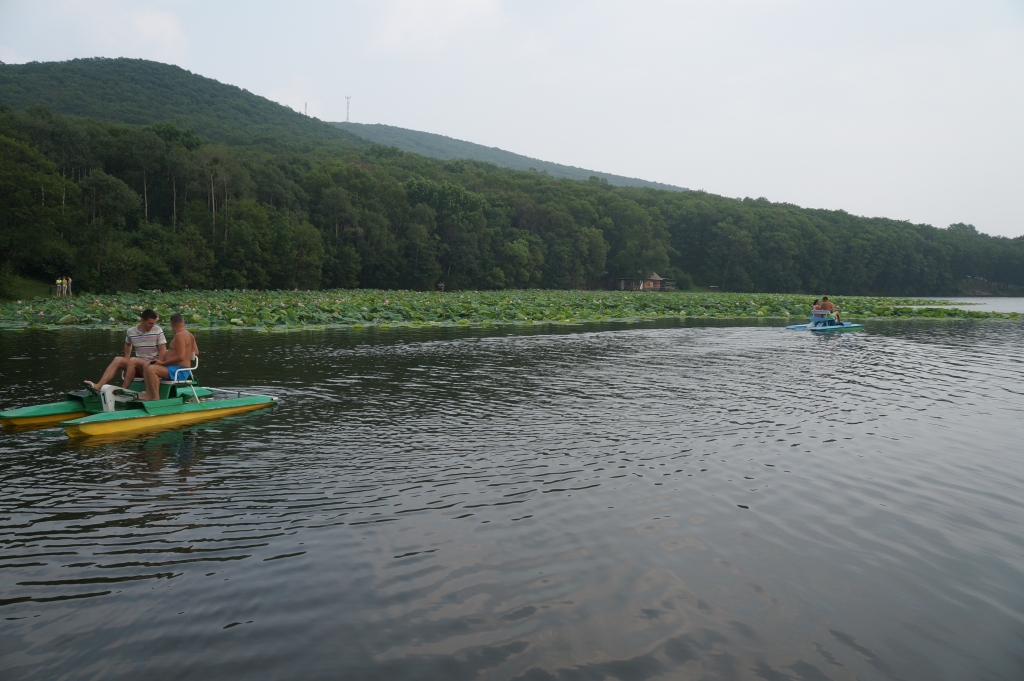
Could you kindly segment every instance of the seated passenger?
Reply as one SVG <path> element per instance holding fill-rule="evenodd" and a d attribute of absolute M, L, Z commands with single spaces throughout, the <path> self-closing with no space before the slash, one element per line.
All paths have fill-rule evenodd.
<path fill-rule="evenodd" d="M 812 311 L 817 311 L 821 309 L 818 298 L 813 301 L 812 307 Z"/>
<path fill-rule="evenodd" d="M 192 357 L 199 354 L 197 344 L 193 335 L 186 330 L 183 316 L 179 313 L 174 313 L 170 319 L 174 334 L 165 356 L 161 359 L 152 361 L 145 369 L 146 394 L 144 399 L 151 400 L 159 399 L 159 386 L 161 380 L 187 380 L 192 377 L 189 368 L 192 364 Z"/>
<path fill-rule="evenodd" d="M 127 330 L 123 356 L 115 358 L 109 365 L 98 382 L 83 381 L 94 392 L 112 380 L 118 371 L 124 371 L 123 388 L 128 388 L 137 373 L 141 375 L 150 362 L 164 358 L 166 350 L 166 339 L 161 327 L 157 325 L 158 315 L 151 309 L 145 309 L 140 314 L 140 321 L 138 325 Z M 134 347 L 135 357 L 130 356 Z"/>
<path fill-rule="evenodd" d="M 837 309 L 827 296 L 822 296 L 821 309 L 825 310 L 835 315 L 837 322 L 842 323 L 841 320 L 840 315 Z"/>

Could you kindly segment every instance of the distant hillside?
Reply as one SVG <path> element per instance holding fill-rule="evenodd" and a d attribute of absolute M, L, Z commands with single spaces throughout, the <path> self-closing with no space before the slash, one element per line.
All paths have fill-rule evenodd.
<path fill-rule="evenodd" d="M 121 58 L 114 59 L 97 58 L 15 65 L 0 63 L 0 102 L 17 110 L 36 105 L 43 105 L 52 112 L 126 124 L 144 125 L 170 120 L 182 127 L 191 127 L 207 139 L 232 145 L 286 146 L 305 148 L 322 145 L 356 148 L 367 146 L 365 141 L 318 119 L 308 117 L 243 89 L 192 73 L 179 67 L 146 60 Z"/>
<path fill-rule="evenodd" d="M 501 167 L 522 171 L 534 170 L 547 173 L 553 177 L 586 180 L 593 176 L 607 180 L 611 185 L 630 187 L 644 187 L 677 191 L 684 191 L 681 187 L 558 164 L 528 157 L 493 147 L 489 147 L 436 134 L 379 124 L 332 123 L 344 130 L 371 142 L 399 148 L 404 151 L 438 159 L 468 159 L 491 163 Z"/>
<path fill-rule="evenodd" d="M 988 237 L 965 223 L 942 229 L 882 218 L 863 218 L 842 211 L 812 210 L 761 199 L 732 199 L 696 191 L 666 191 L 653 184 L 606 175 L 608 182 L 587 182 L 593 171 L 556 165 L 442 137 L 382 126 L 341 126 L 312 119 L 244 91 L 164 64 L 134 60 L 101 60 L 0 66 L 0 296 L 13 294 L 15 275 L 50 281 L 70 271 L 79 291 L 196 288 L 403 288 L 432 291 L 442 280 L 448 289 L 589 288 L 655 271 L 684 284 L 747 292 L 800 292 L 845 295 L 946 295 L 979 288 L 1010 293 L 1024 286 L 1024 240 Z M 207 140 L 195 140 L 171 125 L 145 130 L 144 124 L 169 121 L 198 129 Z"/>
<path fill-rule="evenodd" d="M 681 187 L 553 163 L 440 135 L 378 124 L 330 123 L 311 118 L 241 88 L 195 74 L 173 65 L 138 59 L 91 58 L 60 62 L 0 64 L 0 102 L 18 110 L 40 105 L 58 114 L 93 118 L 109 122 L 141 126 L 169 120 L 184 128 L 190 127 L 209 140 L 235 146 L 248 145 L 309 151 L 316 147 L 357 149 L 372 143 L 396 147 L 404 151 L 441 159 L 472 159 L 515 170 L 545 172 L 553 177 L 586 180 L 592 176 L 607 180 L 612 186 L 641 187 L 681 191 Z"/>

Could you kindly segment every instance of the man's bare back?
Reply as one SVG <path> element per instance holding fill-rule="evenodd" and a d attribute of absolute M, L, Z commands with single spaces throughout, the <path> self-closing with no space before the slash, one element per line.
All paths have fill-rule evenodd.
<path fill-rule="evenodd" d="M 175 334 L 168 346 L 168 351 L 164 361 L 168 365 L 172 365 L 191 366 L 192 355 L 198 355 L 199 351 L 195 337 L 187 329 L 182 326 L 180 330 L 175 329 Z"/>
<path fill-rule="evenodd" d="M 821 309 L 829 312 L 835 315 L 838 322 L 840 320 L 840 316 L 834 304 L 829 300 L 827 296 L 823 296 L 821 304 Z"/>
<path fill-rule="evenodd" d="M 145 369 L 146 395 L 144 399 L 151 400 L 159 399 L 160 380 L 191 380 L 191 373 L 188 369 L 192 364 L 193 355 L 198 356 L 199 352 L 197 343 L 194 336 L 186 329 L 182 315 L 177 313 L 171 316 L 171 323 L 174 334 L 163 360 L 153 362 Z"/>

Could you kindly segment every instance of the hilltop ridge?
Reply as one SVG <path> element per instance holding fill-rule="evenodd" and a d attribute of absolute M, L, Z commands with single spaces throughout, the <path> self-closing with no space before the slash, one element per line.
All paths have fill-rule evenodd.
<path fill-rule="evenodd" d="M 55 113 L 131 125 L 146 125 L 162 122 L 172 122 L 183 128 L 193 128 L 201 135 L 211 140 L 231 145 L 296 146 L 304 150 L 316 145 L 352 148 L 369 146 L 364 140 L 325 122 L 301 114 L 289 108 L 236 86 L 222 83 L 175 66 L 141 59 L 115 58 L 88 58 L 61 62 L 34 62 L 16 65 L 0 63 L 0 102 L 17 110 L 40 105 Z"/>
<path fill-rule="evenodd" d="M 192 128 L 209 140 L 234 146 L 258 146 L 308 151 L 318 146 L 353 150 L 379 144 L 428 157 L 446 160 L 465 159 L 486 162 L 508 169 L 546 173 L 552 177 L 585 180 L 595 176 L 615 186 L 638 187 L 683 191 L 676 186 L 550 162 L 441 135 L 379 124 L 333 123 L 310 117 L 237 86 L 226 84 L 173 65 L 141 59 L 119 58 L 86 58 L 60 62 L 32 62 L 25 64 L 0 64 L 0 102 L 17 110 L 40 105 L 54 113 L 130 125 L 147 125 L 170 121 L 183 128 Z"/>
<path fill-rule="evenodd" d="M 514 153 L 495 147 L 490 147 L 437 134 L 380 124 L 366 124 L 346 122 L 331 123 L 359 137 L 378 144 L 395 147 L 403 151 L 445 160 L 464 159 L 480 161 L 515 170 L 545 172 L 552 177 L 585 180 L 593 176 L 606 180 L 610 185 L 628 187 L 643 187 L 673 191 L 685 191 L 684 187 L 618 175 L 550 162 Z"/>

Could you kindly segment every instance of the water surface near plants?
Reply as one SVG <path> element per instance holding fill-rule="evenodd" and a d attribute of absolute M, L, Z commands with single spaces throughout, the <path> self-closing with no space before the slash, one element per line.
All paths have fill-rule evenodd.
<path fill-rule="evenodd" d="M 0 677 L 23 679 L 905 679 L 1022 678 L 1024 630 L 1024 469 L 1020 444 L 1024 375 L 1019 321 L 868 321 L 866 333 L 822 338 L 765 324 L 680 322 L 538 328 L 199 333 L 202 381 L 216 387 L 252 388 L 282 398 L 279 407 L 247 416 L 121 442 L 73 443 L 56 430 L 0 435 Z M 82 378 L 94 379 L 123 342 L 120 332 L 0 331 L 0 404 L 7 408 L 51 399 Z"/>

